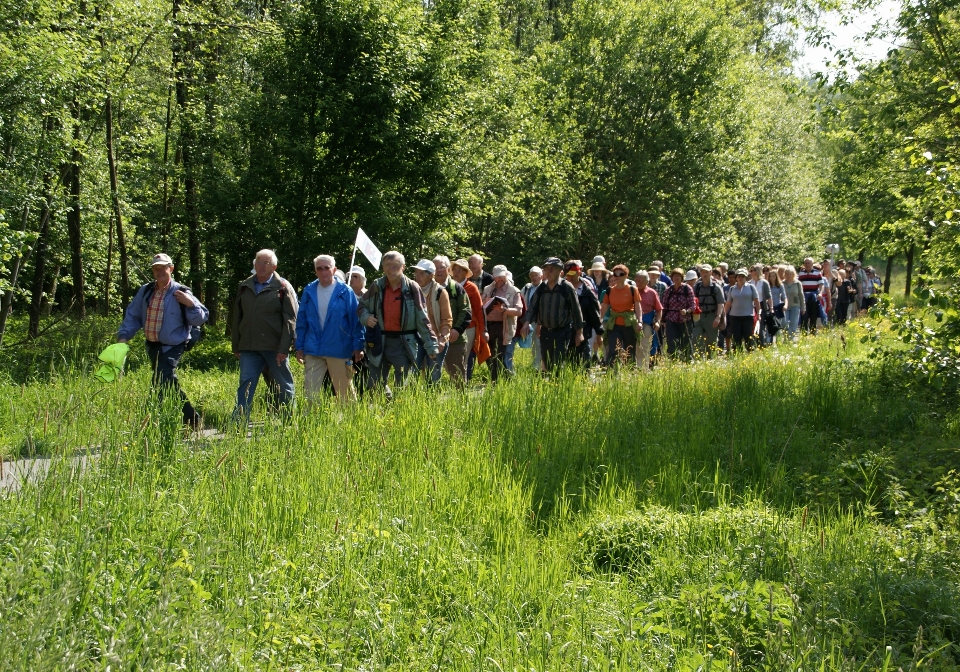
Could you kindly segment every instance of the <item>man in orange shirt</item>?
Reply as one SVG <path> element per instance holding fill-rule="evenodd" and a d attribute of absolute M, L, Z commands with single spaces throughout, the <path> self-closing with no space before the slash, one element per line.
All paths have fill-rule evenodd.
<path fill-rule="evenodd" d="M 369 360 L 369 389 L 385 384 L 391 368 L 394 369 L 395 382 L 399 387 L 416 367 L 417 353 L 421 343 L 426 352 L 431 364 L 439 352 L 438 340 L 430 325 L 425 300 L 419 286 L 403 274 L 405 263 L 403 255 L 395 251 L 385 253 L 382 260 L 384 275 L 373 282 L 360 301 L 359 314 L 360 322 L 375 333 L 379 325 L 379 334 L 375 336 L 367 335 L 366 354 Z"/>

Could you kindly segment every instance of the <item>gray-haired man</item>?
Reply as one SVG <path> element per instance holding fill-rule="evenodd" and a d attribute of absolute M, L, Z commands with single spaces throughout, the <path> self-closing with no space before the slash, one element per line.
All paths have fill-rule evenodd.
<path fill-rule="evenodd" d="M 281 406 L 286 407 L 294 400 L 294 382 L 287 357 L 294 342 L 298 307 L 296 297 L 289 283 L 276 272 L 278 260 L 273 250 L 265 249 L 257 252 L 254 261 L 254 273 L 239 284 L 233 310 L 232 339 L 233 352 L 240 362 L 240 383 L 238 388 L 235 415 L 248 417 L 260 374 L 264 373 L 266 379 Z"/>

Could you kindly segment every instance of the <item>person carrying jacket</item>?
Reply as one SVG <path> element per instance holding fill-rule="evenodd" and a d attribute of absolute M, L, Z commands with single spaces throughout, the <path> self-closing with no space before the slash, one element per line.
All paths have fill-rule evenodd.
<path fill-rule="evenodd" d="M 180 387 L 177 372 L 179 362 L 191 340 L 191 330 L 199 327 L 209 319 L 209 310 L 191 294 L 189 289 L 172 279 L 174 267 L 172 260 L 168 255 L 160 253 L 152 258 L 152 271 L 156 281 L 142 285 L 127 308 L 118 333 L 118 343 L 127 343 L 141 328 L 145 331 L 146 349 L 153 373 L 152 384 L 158 388 L 161 399 L 171 390 L 181 399 L 184 424 L 200 429 L 202 421 L 200 414 L 195 410 Z"/>
<path fill-rule="evenodd" d="M 542 362 L 539 344 L 539 339 L 533 338 L 532 333 L 537 325 L 530 320 L 530 312 L 534 294 L 542 282 L 543 272 L 539 266 L 532 266 L 528 275 L 530 281 L 521 290 L 521 295 L 526 308 L 518 321 L 518 336 L 524 339 L 529 338 L 534 370 L 538 371 L 542 370 Z"/>
<path fill-rule="evenodd" d="M 464 291 L 470 306 L 471 319 L 464 334 L 465 339 L 466 363 L 465 379 L 468 383 L 472 377 L 472 370 L 475 363 L 483 363 L 489 358 L 491 353 L 486 336 L 486 322 L 483 307 L 483 300 L 478 286 L 469 280 L 473 274 L 466 259 L 460 258 L 451 263 L 450 272 L 456 282 Z"/>
<path fill-rule="evenodd" d="M 232 349 L 240 364 L 240 377 L 234 418 L 248 417 L 260 375 L 263 372 L 281 408 L 290 408 L 295 396 L 293 377 L 289 367 L 289 353 L 294 343 L 298 306 L 295 294 L 288 282 L 276 273 L 277 257 L 273 250 L 265 249 L 257 252 L 254 261 L 254 273 L 239 284 L 234 306 L 232 328 Z"/>
<path fill-rule="evenodd" d="M 356 400 L 356 393 L 353 383 L 353 363 L 363 357 L 364 330 L 357 316 L 358 300 L 353 290 L 335 277 L 336 268 L 334 257 L 320 254 L 313 260 L 317 279 L 306 286 L 301 296 L 296 323 L 296 359 L 304 365 L 304 393 L 309 400 L 321 395 L 324 377 L 328 372 L 337 397 L 342 400 Z"/>
<path fill-rule="evenodd" d="M 395 382 L 398 386 L 403 384 L 414 369 L 418 350 L 421 343 L 431 361 L 439 354 L 438 340 L 430 325 L 424 298 L 419 286 L 404 275 L 405 259 L 399 252 L 389 251 L 383 255 L 382 261 L 384 276 L 373 281 L 360 301 L 358 312 L 361 323 L 373 332 L 366 342 L 366 355 L 369 361 L 370 373 L 368 384 L 369 389 L 384 385 L 392 367 L 394 371 Z"/>

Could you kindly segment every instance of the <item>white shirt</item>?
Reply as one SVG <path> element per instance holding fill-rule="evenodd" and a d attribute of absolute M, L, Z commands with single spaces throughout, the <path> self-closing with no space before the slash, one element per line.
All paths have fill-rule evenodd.
<path fill-rule="evenodd" d="M 317 289 L 317 298 L 320 328 L 324 329 L 325 319 L 327 314 L 329 302 L 336 285 L 336 279 L 328 286 L 324 288 L 318 280 Z"/>

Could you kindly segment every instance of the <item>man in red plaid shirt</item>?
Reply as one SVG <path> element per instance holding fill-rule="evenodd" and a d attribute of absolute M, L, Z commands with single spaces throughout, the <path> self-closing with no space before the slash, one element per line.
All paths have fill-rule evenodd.
<path fill-rule="evenodd" d="M 172 277 L 174 267 L 171 258 L 165 254 L 156 254 L 152 261 L 152 271 L 156 281 L 142 286 L 128 307 L 118 334 L 118 342 L 125 343 L 142 328 L 145 334 L 147 353 L 154 373 L 153 382 L 160 390 L 161 396 L 170 390 L 174 391 L 183 402 L 183 421 L 194 428 L 202 425 L 200 416 L 187 399 L 179 384 L 176 369 L 190 339 L 192 329 L 205 323 L 209 317 L 209 312 L 189 291 L 187 287 L 176 282 Z"/>

